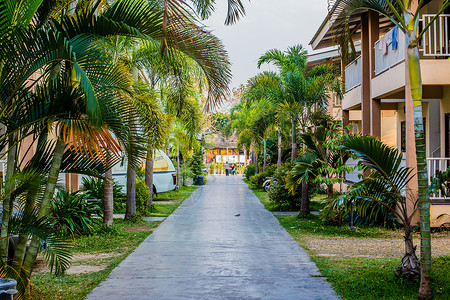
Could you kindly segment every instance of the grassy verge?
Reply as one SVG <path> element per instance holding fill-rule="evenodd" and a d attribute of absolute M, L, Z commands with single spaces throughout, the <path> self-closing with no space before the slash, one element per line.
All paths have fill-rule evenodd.
<path fill-rule="evenodd" d="M 155 222 L 139 221 L 135 223 L 130 222 L 126 222 L 121 219 L 115 219 L 113 227 L 107 230 L 101 229 L 95 234 L 89 237 L 83 236 L 74 239 L 72 267 L 68 270 L 68 274 L 57 277 L 51 274 L 46 270 L 42 261 L 38 261 L 37 270 L 33 274 L 31 280 L 33 284 L 32 291 L 32 295 L 33 299 L 42 300 L 51 300 L 56 299 L 73 300 L 84 299 L 89 292 L 103 280 L 108 276 L 111 271 L 151 234 L 153 229 L 157 227 L 161 222 Z M 197 187 L 184 187 L 179 191 L 174 191 L 158 195 L 158 197 L 178 202 L 174 204 L 158 204 L 160 214 L 165 216 L 171 214 L 179 205 L 183 200 L 190 196 Z"/>
<path fill-rule="evenodd" d="M 153 205 L 151 212 L 146 214 L 145 216 L 161 217 L 165 217 L 171 214 L 182 202 L 184 200 L 190 196 L 198 187 L 196 186 L 181 186 L 178 191 L 171 191 L 159 194 L 154 198 Z"/>
<path fill-rule="evenodd" d="M 417 294 L 419 287 L 419 282 L 411 282 L 399 279 L 394 273 L 396 266 L 400 264 L 401 256 L 393 257 L 372 257 L 377 255 L 369 254 L 359 255 L 369 257 L 359 257 L 358 253 L 363 253 L 364 249 L 355 251 L 350 249 L 358 244 L 354 239 L 367 239 L 363 243 L 369 247 L 371 243 L 376 248 L 378 243 L 381 256 L 386 249 L 380 249 L 386 246 L 386 240 L 402 240 L 401 231 L 378 228 L 360 228 L 351 231 L 347 226 L 339 227 L 323 225 L 315 215 L 301 220 L 296 216 L 277 216 L 280 222 L 299 244 L 307 251 L 322 273 L 333 286 L 340 296 L 344 299 L 417 299 Z M 450 295 L 450 255 L 442 255 L 433 259 L 432 286 L 435 299 L 449 299 Z M 343 242 L 348 239 L 348 248 L 342 248 L 341 252 L 327 253 L 327 247 L 315 246 L 322 239 L 329 243 L 334 238 L 339 239 Z M 311 243 L 312 238 L 315 242 Z"/>
<path fill-rule="evenodd" d="M 280 223 L 309 255 L 321 272 L 333 286 L 337 293 L 344 299 L 416 299 L 419 287 L 419 282 L 411 282 L 399 279 L 395 274 L 395 268 L 400 264 L 403 253 L 403 234 L 401 230 L 390 230 L 374 227 L 359 227 L 355 230 L 351 230 L 348 226 L 337 227 L 323 224 L 317 216 L 312 215 L 306 218 L 300 218 L 296 216 L 277 216 Z M 450 251 L 448 247 L 450 240 L 450 234 L 436 234 L 433 238 L 433 253 L 437 253 L 433 260 L 432 281 L 432 288 L 435 299 L 450 299 Z M 268 210 L 272 209 L 266 193 L 248 185 Z M 315 196 L 311 202 L 311 210 L 320 210 L 323 206 L 322 200 L 324 196 Z M 414 235 L 417 244 L 420 236 Z"/>

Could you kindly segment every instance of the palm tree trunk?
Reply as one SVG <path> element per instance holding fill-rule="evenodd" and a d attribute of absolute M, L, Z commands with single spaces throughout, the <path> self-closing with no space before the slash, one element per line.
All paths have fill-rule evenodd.
<path fill-rule="evenodd" d="M 327 184 L 327 195 L 330 199 L 333 195 L 333 190 L 334 192 L 333 184 Z"/>
<path fill-rule="evenodd" d="M 300 211 L 302 215 L 308 215 L 310 214 L 309 191 L 309 185 L 307 181 L 303 181 L 305 182 L 302 182 L 302 191 L 301 206 Z"/>
<path fill-rule="evenodd" d="M 291 121 L 292 125 L 292 144 L 291 159 L 292 164 L 297 156 L 297 150 L 296 133 L 296 122 L 293 118 Z"/>
<path fill-rule="evenodd" d="M 179 142 L 177 142 L 177 175 L 176 182 L 177 180 L 177 185 L 180 186 L 180 155 L 179 146 Z"/>
<path fill-rule="evenodd" d="M 112 226 L 113 222 L 113 203 L 114 199 L 113 192 L 113 188 L 112 167 L 105 172 L 104 191 L 103 207 L 104 211 L 103 224 L 106 228 Z"/>
<path fill-rule="evenodd" d="M 410 224 L 404 224 L 405 240 L 405 254 L 402 259 L 402 263 L 398 266 L 396 270 L 396 274 L 400 277 L 409 279 L 413 281 L 418 279 L 421 273 L 421 264 L 415 253 L 415 248 L 413 242 L 413 237 L 411 228 Z"/>
<path fill-rule="evenodd" d="M 278 171 L 281 167 L 282 162 L 281 158 L 282 154 L 282 144 L 281 129 L 282 128 L 278 127 L 278 150 L 277 167 Z"/>
<path fill-rule="evenodd" d="M 136 171 L 132 165 L 128 163 L 127 172 L 127 202 L 125 210 L 125 220 L 129 220 L 130 218 L 136 214 Z"/>
<path fill-rule="evenodd" d="M 428 190 L 426 161 L 425 154 L 422 106 L 422 88 L 419 52 L 414 30 L 410 30 L 407 34 L 407 45 L 416 45 L 413 47 L 408 47 L 407 51 L 407 55 L 409 70 L 409 74 L 413 104 L 414 126 L 416 148 L 417 160 L 417 171 L 419 186 L 419 205 L 421 240 L 421 248 L 420 255 L 422 264 L 421 281 L 419 291 L 419 299 L 432 299 L 431 284 L 431 246 L 430 223 L 430 204 Z M 404 14 L 408 25 L 409 23 L 410 14 Z"/>
<path fill-rule="evenodd" d="M 13 267 L 17 274 L 21 274 L 21 270 L 24 260 L 27 246 L 28 242 L 29 234 L 25 233 L 20 233 L 18 239 L 15 250 L 13 261 Z M 25 204 L 24 209 L 24 214 L 28 214 L 31 213 L 35 206 L 35 197 L 30 197 Z M 47 141 L 48 136 L 48 132 L 45 130 L 40 136 L 37 145 L 37 151 L 44 148 Z"/>
<path fill-rule="evenodd" d="M 43 218 L 48 216 L 51 201 L 52 201 L 54 194 L 62 161 L 65 145 L 64 141 L 62 139 L 58 139 L 54 150 L 52 164 L 50 169 L 48 178 L 45 190 L 40 207 L 38 213 L 38 218 Z M 31 269 L 33 264 L 36 259 L 38 253 L 39 247 L 39 242 L 36 236 L 33 236 L 29 247 L 25 257 L 24 264 L 24 274 L 28 279 L 31 274 Z"/>
<path fill-rule="evenodd" d="M 265 172 L 267 168 L 267 155 L 266 144 L 266 140 L 265 138 L 263 142 L 264 144 L 264 151 L 263 166 L 263 172 Z"/>
<path fill-rule="evenodd" d="M 9 221 L 12 215 L 13 205 L 14 200 L 11 196 L 11 193 L 14 188 L 13 184 L 9 182 L 15 171 L 17 164 L 17 135 L 13 134 L 9 137 L 8 144 L 10 148 L 7 155 L 7 166 L 5 180 L 6 183 L 10 183 L 5 185 L 5 192 L 6 198 L 4 202 L 3 202 L 2 221 L 0 237 L 0 254 L 2 261 L 7 262 L 9 242 L 8 233 Z"/>
<path fill-rule="evenodd" d="M 147 207 L 151 207 L 153 203 L 153 196 L 154 198 L 153 189 L 153 173 L 154 169 L 153 154 L 153 150 L 151 147 L 148 151 L 147 156 L 145 168 L 145 182 L 150 191 L 150 197 L 146 205 Z"/>

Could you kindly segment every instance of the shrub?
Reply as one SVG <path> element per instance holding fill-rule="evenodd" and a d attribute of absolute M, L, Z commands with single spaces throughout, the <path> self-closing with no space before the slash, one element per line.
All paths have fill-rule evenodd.
<path fill-rule="evenodd" d="M 143 179 L 137 177 L 136 182 L 136 208 L 138 213 L 141 214 L 145 214 L 147 210 L 147 203 L 150 198 L 150 190 Z"/>
<path fill-rule="evenodd" d="M 261 172 L 251 177 L 250 178 L 250 182 L 255 186 L 261 189 L 264 182 L 265 178 L 270 176 L 268 172 Z"/>
<path fill-rule="evenodd" d="M 216 164 L 215 163 L 211 163 L 209 167 L 209 170 L 210 174 L 214 174 L 214 172 L 216 168 Z"/>
<path fill-rule="evenodd" d="M 250 177 L 255 175 L 255 165 L 251 164 L 247 165 L 247 166 L 244 171 L 244 176 L 248 179 L 250 179 Z"/>
<path fill-rule="evenodd" d="M 194 177 L 196 175 L 203 175 L 203 169 L 202 171 L 203 162 L 202 164 L 203 158 L 203 156 L 201 151 L 198 151 L 193 157 L 191 164 L 191 169 L 193 173 Z"/>
<path fill-rule="evenodd" d="M 287 170 L 289 170 L 289 165 L 285 165 L 280 168 L 280 170 L 275 172 L 274 177 L 275 178 L 271 184 L 272 188 L 268 194 L 270 202 L 275 205 L 276 209 L 283 210 L 294 210 L 299 208 L 301 200 L 300 193 L 296 192 L 293 196 L 285 186 L 285 179 L 287 175 Z"/>
<path fill-rule="evenodd" d="M 89 196 L 89 198 L 99 199 L 102 201 L 101 204 L 103 203 L 104 195 L 104 180 L 100 178 L 90 177 L 82 177 L 82 188 Z M 123 192 L 123 186 L 114 181 L 113 184 L 114 211 L 117 212 L 123 210 L 126 200 L 126 196 Z"/>
<path fill-rule="evenodd" d="M 59 231 L 61 236 L 72 235 L 72 236 L 83 235 L 91 235 L 101 223 L 102 210 L 98 203 L 94 202 L 88 202 L 89 195 L 79 193 L 79 191 L 71 193 L 64 190 L 59 190 L 51 204 L 50 223 Z M 93 215 L 94 215 L 101 218 L 94 218 Z"/>
<path fill-rule="evenodd" d="M 180 166 L 180 176 L 181 184 L 182 186 L 186 186 L 186 179 L 194 176 L 194 174 L 187 164 L 184 164 Z"/>

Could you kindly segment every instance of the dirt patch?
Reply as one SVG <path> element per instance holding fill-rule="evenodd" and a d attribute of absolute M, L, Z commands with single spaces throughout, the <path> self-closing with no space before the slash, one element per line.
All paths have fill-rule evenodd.
<path fill-rule="evenodd" d="M 125 231 L 132 232 L 144 232 L 153 231 L 157 228 L 146 226 L 136 226 L 134 227 L 129 227 L 125 229 Z"/>
<path fill-rule="evenodd" d="M 180 200 L 154 200 L 154 203 L 159 204 L 176 204 L 180 203 Z"/>
<path fill-rule="evenodd" d="M 71 266 L 67 271 L 66 269 L 66 274 L 73 274 L 92 273 L 97 272 L 102 270 L 108 267 L 108 264 L 103 264 L 98 266 L 82 265 Z"/>
<path fill-rule="evenodd" d="M 374 258 L 395 257 L 402 257 L 404 254 L 404 243 L 403 239 L 379 239 L 367 238 L 363 239 L 359 238 L 345 238 L 313 237 L 309 236 L 305 241 L 309 249 L 313 250 L 317 256 L 334 257 L 370 257 Z M 450 243 L 450 236 L 442 237 L 432 238 L 432 250 L 433 256 L 450 255 L 450 249 L 448 246 Z M 416 253 L 419 256 L 420 241 L 417 237 L 414 242 L 418 249 Z"/>
<path fill-rule="evenodd" d="M 98 253 L 94 254 L 88 253 L 77 253 L 73 254 L 71 261 L 71 265 L 69 269 L 66 270 L 66 274 L 74 274 L 91 273 L 100 271 L 108 267 L 110 264 L 91 265 L 80 263 L 85 260 L 94 259 L 98 260 L 115 256 L 120 255 L 119 253 L 111 253 Z M 37 259 L 33 269 L 33 273 L 45 273 L 50 272 L 50 270 L 45 262 L 43 257 L 40 254 Z"/>

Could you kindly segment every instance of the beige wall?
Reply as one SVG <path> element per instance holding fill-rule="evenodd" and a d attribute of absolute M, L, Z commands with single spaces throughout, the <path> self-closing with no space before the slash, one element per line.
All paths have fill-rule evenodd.
<path fill-rule="evenodd" d="M 386 144 L 392 147 L 397 147 L 397 112 L 394 110 L 383 110 L 381 113 L 381 140 Z"/>
<path fill-rule="evenodd" d="M 432 227 L 438 227 L 442 224 L 448 222 L 450 222 L 450 205 L 446 204 L 447 205 L 431 205 L 430 210 L 431 220 L 430 218 L 431 226 Z M 438 219 L 437 221 L 437 218 L 443 214 L 445 215 Z"/>

